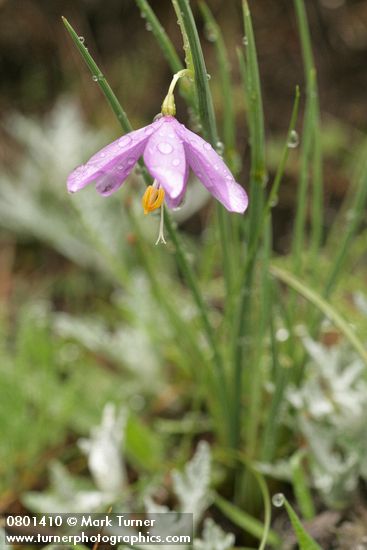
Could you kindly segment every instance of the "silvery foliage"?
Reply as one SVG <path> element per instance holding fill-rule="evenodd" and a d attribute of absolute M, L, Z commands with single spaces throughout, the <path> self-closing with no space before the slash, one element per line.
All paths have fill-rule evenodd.
<path fill-rule="evenodd" d="M 122 496 L 125 483 L 125 472 L 122 460 L 122 454 L 126 417 L 125 411 L 121 410 L 117 411 L 114 405 L 108 403 L 104 409 L 101 424 L 93 428 L 89 439 L 80 439 L 79 444 L 88 457 L 88 464 L 94 483 L 94 488 L 90 483 L 86 486 L 85 481 L 70 474 L 66 468 L 58 462 L 53 462 L 50 467 L 50 490 L 46 492 L 29 492 L 24 495 L 23 500 L 26 506 L 31 510 L 42 513 L 53 512 L 93 512 L 104 511 L 107 506 Z"/>
<path fill-rule="evenodd" d="M 202 440 L 199 444 L 193 457 L 185 466 L 183 472 L 176 470 L 172 471 L 173 490 L 178 502 L 178 512 L 193 514 L 195 530 L 210 502 L 211 453 L 209 444 Z M 147 495 L 144 501 L 145 507 L 148 517 L 157 513 L 167 513 L 164 534 L 169 535 L 185 534 L 186 523 L 184 516 L 180 519 L 168 507 L 157 504 L 151 497 L 151 495 Z M 155 546 L 156 550 L 172 550 L 178 546 Z M 143 545 L 138 548 L 149 550 L 150 546 Z M 150 529 L 151 535 L 155 534 L 154 527 Z M 181 546 L 182 550 L 187 550 L 187 546 Z"/>
<path fill-rule="evenodd" d="M 102 420 L 100 425 L 92 428 L 89 439 L 80 439 L 78 443 L 81 449 L 88 456 L 88 466 L 96 486 L 102 494 L 110 495 L 111 502 L 120 496 L 125 484 L 126 478 L 125 469 L 122 462 L 122 448 L 125 430 L 127 415 L 126 411 L 122 409 L 117 410 L 115 405 L 108 403 L 103 410 Z"/>
<path fill-rule="evenodd" d="M 204 523 L 202 539 L 195 539 L 193 546 L 194 550 L 228 550 L 233 547 L 235 540 L 235 536 L 231 533 L 225 533 L 211 518 L 207 518 Z"/>
<path fill-rule="evenodd" d="M 173 484 L 173 488 L 178 500 L 181 512 L 189 513 L 193 513 L 195 525 L 199 521 L 208 505 L 210 501 L 209 490 L 211 470 L 211 459 L 210 448 L 207 442 L 201 441 L 198 446 L 195 454 L 191 461 L 186 464 L 183 473 L 176 470 L 172 473 Z"/>
<path fill-rule="evenodd" d="M 64 339 L 71 339 L 79 343 L 86 349 L 114 361 L 130 372 L 131 378 L 125 386 L 130 386 L 130 391 L 155 393 L 162 388 L 163 381 L 160 375 L 160 366 L 159 355 L 156 348 L 152 344 L 151 338 L 139 323 L 140 311 L 136 309 L 134 323 L 138 326 L 124 325 L 116 326 L 112 332 L 104 319 L 96 317 L 78 317 L 63 313 L 57 313 L 53 315 L 55 332 Z"/>
<path fill-rule="evenodd" d="M 125 216 L 121 216 L 122 206 L 117 195 L 106 200 L 101 198 L 92 186 L 75 195 L 69 195 L 66 191 L 66 179 L 70 171 L 85 160 L 111 138 L 104 132 L 98 132 L 83 121 L 82 111 L 76 102 L 68 98 L 60 99 L 51 112 L 42 120 L 28 117 L 15 113 L 7 119 L 5 125 L 12 138 L 19 143 L 25 153 L 17 160 L 16 167 L 11 171 L 2 170 L 0 186 L 0 225 L 26 238 L 35 238 L 44 242 L 79 265 L 97 268 L 103 272 L 107 271 L 109 265 L 102 256 L 108 254 L 118 257 L 123 251 L 125 239 L 121 238 L 128 230 L 128 222 Z"/>
<path fill-rule="evenodd" d="M 94 489 L 90 486 L 86 487 L 84 481 L 70 474 L 66 468 L 60 463 L 56 461 L 49 466 L 50 482 L 50 490 L 43 492 L 28 492 L 23 495 L 22 500 L 26 507 L 35 512 L 42 513 L 82 513 L 103 511 L 110 503 L 110 496 L 102 493 L 98 490 Z"/>
<path fill-rule="evenodd" d="M 287 394 L 288 400 L 296 411 L 296 423 L 307 442 L 309 450 L 311 474 L 315 485 L 327 503 L 336 506 L 344 506 L 352 496 L 357 486 L 359 475 L 367 480 L 367 424 L 366 420 L 367 400 L 367 384 L 364 365 L 360 358 L 356 356 L 345 345 L 338 345 L 328 348 L 306 337 L 304 343 L 311 360 L 306 369 L 306 379 L 301 388 L 290 387 Z"/>
<path fill-rule="evenodd" d="M 5 531 L 0 526 L 0 550 L 11 550 L 12 548 L 12 546 L 7 544 L 6 541 L 5 537 L 6 535 Z"/>

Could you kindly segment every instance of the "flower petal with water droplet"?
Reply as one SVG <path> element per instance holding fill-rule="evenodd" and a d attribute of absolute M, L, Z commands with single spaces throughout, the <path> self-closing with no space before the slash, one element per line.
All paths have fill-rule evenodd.
<path fill-rule="evenodd" d="M 245 191 L 234 179 L 223 160 L 211 146 L 204 140 L 192 132 L 181 125 L 178 125 L 177 133 L 182 138 L 186 155 L 186 159 L 192 169 L 203 184 L 214 197 L 224 205 L 227 210 L 234 212 L 242 213 L 246 210 L 248 203 L 248 198 Z"/>
<path fill-rule="evenodd" d="M 167 203 L 177 205 L 177 201 L 182 195 L 185 189 L 187 181 L 188 173 L 183 145 L 177 134 L 176 130 L 179 124 L 173 117 L 163 117 L 163 123 L 158 132 L 156 132 L 150 137 L 144 152 L 144 160 L 148 169 L 151 174 L 165 190 Z"/>
<path fill-rule="evenodd" d="M 68 191 L 73 193 L 83 188 L 93 180 L 96 184 L 96 188 L 98 192 L 104 195 L 109 195 L 117 190 L 132 170 L 136 162 L 143 153 L 150 136 L 162 125 L 163 121 L 162 119 L 146 127 L 126 134 L 104 148 L 89 159 L 85 164 L 78 167 L 69 175 L 67 182 Z M 152 132 L 146 131 L 147 129 L 152 130 Z"/>

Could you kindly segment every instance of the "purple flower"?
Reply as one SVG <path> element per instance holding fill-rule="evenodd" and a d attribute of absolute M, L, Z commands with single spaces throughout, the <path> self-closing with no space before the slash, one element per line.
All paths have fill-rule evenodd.
<path fill-rule="evenodd" d="M 227 166 L 211 145 L 180 123 L 172 116 L 163 116 L 150 125 L 127 134 L 113 142 L 97 153 L 85 164 L 78 167 L 68 176 L 67 185 L 69 192 L 77 192 L 91 182 L 95 182 L 96 189 L 102 196 L 108 196 L 117 191 L 134 167 L 139 157 L 143 157 L 148 170 L 155 180 L 153 186 L 149 186 L 143 198 L 143 205 L 146 213 L 159 207 L 165 199 L 169 208 L 176 208 L 180 203 L 185 193 L 190 167 L 197 177 L 214 197 L 224 205 L 228 211 L 242 213 L 247 209 L 248 200 L 246 192 L 234 179 Z"/>

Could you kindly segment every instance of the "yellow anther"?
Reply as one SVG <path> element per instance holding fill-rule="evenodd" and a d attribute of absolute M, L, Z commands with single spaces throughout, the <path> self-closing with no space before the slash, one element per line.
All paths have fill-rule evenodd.
<path fill-rule="evenodd" d="M 155 210 L 161 206 L 164 200 L 165 193 L 163 188 L 157 188 L 150 184 L 147 188 L 142 198 L 142 205 L 144 210 L 144 214 L 147 214 Z"/>

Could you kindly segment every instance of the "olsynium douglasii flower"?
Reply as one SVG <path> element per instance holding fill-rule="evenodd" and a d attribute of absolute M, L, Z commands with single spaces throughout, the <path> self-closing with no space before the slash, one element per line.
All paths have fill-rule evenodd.
<path fill-rule="evenodd" d="M 76 168 L 67 179 L 67 190 L 72 193 L 80 190 L 93 181 L 97 191 L 104 196 L 109 196 L 120 188 L 134 167 L 139 158 L 143 156 L 144 162 L 154 181 L 146 190 L 142 199 L 142 203 L 145 215 L 161 206 L 161 222 L 159 236 L 157 242 L 165 242 L 163 232 L 163 205 L 165 201 L 169 208 L 179 207 L 185 193 L 190 167 L 211 194 L 231 212 L 243 213 L 247 209 L 248 201 L 246 192 L 236 181 L 223 160 L 210 144 L 178 122 L 175 117 L 175 108 L 173 90 L 178 79 L 188 73 L 185 69 L 175 75 L 162 106 L 162 116 L 149 125 L 124 135 L 95 154 L 87 163 Z"/>

